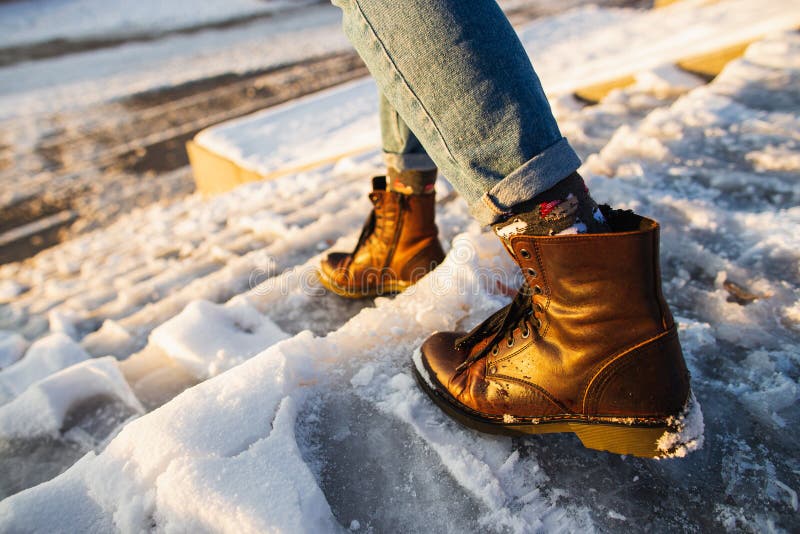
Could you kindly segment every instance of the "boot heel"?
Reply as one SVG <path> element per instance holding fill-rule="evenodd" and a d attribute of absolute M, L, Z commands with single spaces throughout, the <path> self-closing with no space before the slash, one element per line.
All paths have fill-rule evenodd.
<path fill-rule="evenodd" d="M 584 446 L 591 449 L 606 451 L 617 454 L 631 455 L 639 457 L 652 458 L 665 457 L 664 451 L 659 449 L 658 443 L 660 438 L 668 431 L 668 427 L 664 426 L 656 427 L 635 427 L 616 425 L 590 424 L 575 423 L 570 425 L 571 429 L 579 438 Z"/>

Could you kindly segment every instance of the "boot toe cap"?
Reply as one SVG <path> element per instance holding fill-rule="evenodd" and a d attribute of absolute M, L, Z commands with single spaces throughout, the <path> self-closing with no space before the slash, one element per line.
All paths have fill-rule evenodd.
<path fill-rule="evenodd" d="M 463 334 L 454 332 L 437 332 L 429 337 L 420 348 L 422 362 L 435 387 L 440 387 L 449 390 L 457 367 L 463 363 L 468 355 L 466 351 L 455 348 L 455 341 Z"/>
<path fill-rule="evenodd" d="M 329 254 L 327 258 L 323 259 L 320 263 L 320 274 L 327 279 L 338 283 L 342 283 L 346 277 L 346 267 L 350 254 L 338 252 L 334 252 Z"/>

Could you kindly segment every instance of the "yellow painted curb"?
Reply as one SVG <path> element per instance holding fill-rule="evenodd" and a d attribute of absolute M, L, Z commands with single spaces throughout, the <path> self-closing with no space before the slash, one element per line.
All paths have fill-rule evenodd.
<path fill-rule="evenodd" d="M 749 45 L 756 41 L 750 40 L 745 42 L 739 43 L 714 51 L 708 53 L 686 58 L 677 62 L 677 66 L 686 71 L 708 79 L 712 79 L 718 75 L 729 62 L 742 56 Z"/>
<path fill-rule="evenodd" d="M 232 189 L 244 183 L 263 179 L 260 175 L 252 171 L 243 168 L 226 158 L 206 149 L 192 140 L 185 143 L 197 190 L 203 194 L 210 195 L 224 192 Z"/>
<path fill-rule="evenodd" d="M 748 46 L 759 39 L 751 39 L 742 42 L 709 52 L 677 60 L 674 64 L 681 69 L 710 81 L 722 71 L 728 63 L 743 56 Z M 627 75 L 619 78 L 579 89 L 572 94 L 579 99 L 591 103 L 598 103 L 613 90 L 628 87 L 635 83 L 635 75 Z"/>
<path fill-rule="evenodd" d="M 191 140 L 185 143 L 197 190 L 206 195 L 212 195 L 228 191 L 244 183 L 265 180 L 273 180 L 283 176 L 307 171 L 325 165 L 334 163 L 340 159 L 360 154 L 376 148 L 375 146 L 367 146 L 295 166 L 282 168 L 274 172 L 262 174 L 242 167 L 233 161 L 212 151 Z"/>
<path fill-rule="evenodd" d="M 593 103 L 598 103 L 613 90 L 628 87 L 635 83 L 635 76 L 631 75 L 627 75 L 613 80 L 585 87 L 577 90 L 573 93 L 575 97 L 586 102 Z"/>

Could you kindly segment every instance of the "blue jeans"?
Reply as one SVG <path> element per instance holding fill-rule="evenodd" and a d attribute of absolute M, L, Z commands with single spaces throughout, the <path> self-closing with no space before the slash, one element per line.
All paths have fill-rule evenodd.
<path fill-rule="evenodd" d="M 427 153 L 418 139 L 385 97 L 381 93 L 379 104 L 379 111 L 384 157 L 387 166 L 391 166 L 398 170 L 418 170 L 422 171 L 435 169 L 436 165 Z"/>
<path fill-rule="evenodd" d="M 393 2 L 384 0 L 332 0 L 342 10 L 344 31 L 368 67 L 386 100 L 419 141 L 433 161 L 468 203 L 473 214 L 483 225 L 498 222 L 512 213 L 512 208 L 553 186 L 581 166 L 579 158 L 559 130 L 538 78 L 520 41 L 504 14 L 493 0 L 410 0 Z"/>

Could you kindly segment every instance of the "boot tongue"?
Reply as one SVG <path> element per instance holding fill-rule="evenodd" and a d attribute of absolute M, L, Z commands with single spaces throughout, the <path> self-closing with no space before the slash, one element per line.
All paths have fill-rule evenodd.
<path fill-rule="evenodd" d="M 462 371 L 478 360 L 486 356 L 494 344 L 507 335 L 533 312 L 532 308 L 531 291 L 528 285 L 524 283 L 511 303 L 496 312 L 469 332 L 455 340 L 455 346 L 458 350 L 462 348 L 470 349 L 484 341 L 489 340 L 481 350 L 472 355 L 457 368 L 458 373 Z"/>

